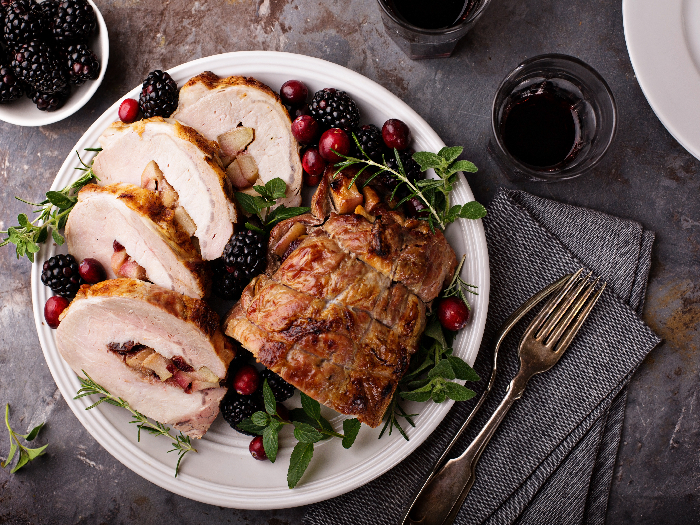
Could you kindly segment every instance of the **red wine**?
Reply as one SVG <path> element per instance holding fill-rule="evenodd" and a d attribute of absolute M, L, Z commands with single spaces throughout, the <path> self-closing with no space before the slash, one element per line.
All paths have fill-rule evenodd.
<path fill-rule="evenodd" d="M 505 146 L 511 155 L 522 162 L 539 168 L 555 167 L 577 153 L 580 131 L 578 116 L 571 101 L 554 91 L 544 90 L 522 96 L 512 102 L 505 110 L 501 126 Z"/>
<path fill-rule="evenodd" d="M 426 29 L 437 29 L 451 27 L 467 17 L 469 13 L 477 2 L 477 0 L 385 0 L 386 4 L 398 17 L 415 26 Z"/>

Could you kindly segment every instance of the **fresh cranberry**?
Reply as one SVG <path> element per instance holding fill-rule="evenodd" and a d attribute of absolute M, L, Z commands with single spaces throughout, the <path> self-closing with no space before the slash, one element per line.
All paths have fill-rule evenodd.
<path fill-rule="evenodd" d="M 263 440 L 262 436 L 257 436 L 252 439 L 249 445 L 249 450 L 253 458 L 257 460 L 268 460 L 264 449 Z"/>
<path fill-rule="evenodd" d="M 453 296 L 441 300 L 438 306 L 438 317 L 443 327 L 452 331 L 457 331 L 464 327 L 470 318 L 470 312 L 468 306 L 458 297 Z"/>
<path fill-rule="evenodd" d="M 413 217 L 426 217 L 430 214 L 428 208 L 426 205 L 419 197 L 413 197 L 404 203 L 404 208 L 408 216 Z"/>
<path fill-rule="evenodd" d="M 46 302 L 44 310 L 44 316 L 47 323 L 51 328 L 56 328 L 60 325 L 59 316 L 69 305 L 69 301 L 65 298 L 61 296 L 52 296 Z"/>
<path fill-rule="evenodd" d="M 310 109 L 308 105 L 302 105 L 304 106 L 290 108 L 290 112 L 293 118 L 297 118 L 304 115 L 310 115 Z"/>
<path fill-rule="evenodd" d="M 130 123 L 134 122 L 137 118 L 139 110 L 139 106 L 137 101 L 133 99 L 125 99 L 120 105 L 118 113 L 120 120 L 125 123 Z"/>
<path fill-rule="evenodd" d="M 308 115 L 303 115 L 298 117 L 292 122 L 291 129 L 293 135 L 298 142 L 305 144 L 312 143 L 317 136 L 319 130 L 319 126 L 316 120 L 312 117 Z"/>
<path fill-rule="evenodd" d="M 305 186 L 309 187 L 313 187 L 318 186 L 321 180 L 321 175 L 311 175 L 305 172 L 304 171 L 303 177 L 303 181 Z"/>
<path fill-rule="evenodd" d="M 306 103 L 308 95 L 308 89 L 304 83 L 298 80 L 289 80 L 283 84 L 280 90 L 280 99 L 285 105 L 294 106 L 300 106 Z"/>
<path fill-rule="evenodd" d="M 260 384 L 260 378 L 258 372 L 254 366 L 247 364 L 241 367 L 236 373 L 233 380 L 233 387 L 240 395 L 251 395 L 257 390 Z"/>
<path fill-rule="evenodd" d="M 317 185 L 320 180 L 321 175 L 324 173 L 326 166 L 326 162 L 320 154 L 318 148 L 312 147 L 307 149 L 302 158 L 302 165 L 306 174 L 313 177 L 319 177 L 318 181 L 314 184 L 308 184 L 311 185 Z"/>
<path fill-rule="evenodd" d="M 396 119 L 389 119 L 384 124 L 382 128 L 382 137 L 386 146 L 393 149 L 402 150 L 406 149 L 410 143 L 410 131 L 407 125 L 403 121 Z"/>
<path fill-rule="evenodd" d="M 324 132 L 320 137 L 318 149 L 320 154 L 326 161 L 335 163 L 343 160 L 344 159 L 337 154 L 345 155 L 349 154 L 351 147 L 351 142 L 346 132 L 339 128 L 333 128 Z"/>
<path fill-rule="evenodd" d="M 105 273 L 102 264 L 97 260 L 93 258 L 86 258 L 79 264 L 79 274 L 86 283 L 93 284 L 100 282 L 105 279 Z"/>
<path fill-rule="evenodd" d="M 289 421 L 290 417 L 289 410 L 282 404 L 278 402 L 276 404 L 276 409 L 277 413 L 281 419 L 285 421 Z"/>

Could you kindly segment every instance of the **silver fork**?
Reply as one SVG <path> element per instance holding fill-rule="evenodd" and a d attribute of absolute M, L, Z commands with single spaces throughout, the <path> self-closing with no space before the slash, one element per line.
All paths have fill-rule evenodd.
<path fill-rule="evenodd" d="M 582 268 L 568 279 L 559 293 L 550 299 L 526 329 L 519 346 L 520 370 L 513 379 L 503 400 L 478 435 L 462 455 L 448 461 L 424 486 L 404 519 L 404 525 L 449 525 L 453 523 L 459 510 L 475 480 L 475 467 L 483 451 L 513 403 L 521 397 L 530 378 L 551 368 L 556 363 L 569 346 L 605 288 L 605 283 L 599 284 L 599 279 L 591 280 L 590 275 L 582 278 Z"/>

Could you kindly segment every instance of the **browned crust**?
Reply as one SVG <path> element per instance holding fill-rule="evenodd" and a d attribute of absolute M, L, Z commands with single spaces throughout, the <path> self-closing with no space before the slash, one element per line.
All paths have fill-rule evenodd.
<path fill-rule="evenodd" d="M 219 331 L 219 316 L 202 300 L 192 298 L 156 285 L 135 279 L 122 278 L 108 280 L 92 285 L 82 285 L 71 305 L 84 299 L 106 297 L 120 297 L 143 301 L 165 312 L 193 325 L 210 338 L 214 337 Z M 67 315 L 68 308 L 62 315 Z"/>
<path fill-rule="evenodd" d="M 173 211 L 164 205 L 156 192 L 130 184 L 122 183 L 117 183 L 105 186 L 90 184 L 81 189 L 77 199 L 83 200 L 90 194 L 98 193 L 113 195 L 131 209 L 151 220 L 174 251 L 179 254 L 181 259 L 186 259 L 185 266 L 192 272 L 205 295 L 209 293 L 211 286 L 211 280 L 206 263 L 202 260 L 198 250 L 194 246 L 190 237 L 175 219 Z"/>
<path fill-rule="evenodd" d="M 210 90 L 235 86 L 247 86 L 261 90 L 271 96 L 281 104 L 278 94 L 265 84 L 252 77 L 238 76 L 233 76 L 222 78 L 210 71 L 206 71 L 192 78 L 182 88 L 191 87 L 199 83 L 203 84 L 206 88 Z"/>

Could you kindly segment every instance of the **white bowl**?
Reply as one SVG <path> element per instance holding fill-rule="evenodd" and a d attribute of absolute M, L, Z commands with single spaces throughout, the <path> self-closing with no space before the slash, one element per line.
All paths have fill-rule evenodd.
<path fill-rule="evenodd" d="M 97 90 L 103 80 L 107 67 L 109 55 L 109 41 L 107 28 L 104 20 L 99 10 L 92 0 L 88 0 L 96 14 L 98 26 L 98 34 L 90 41 L 90 46 L 100 62 L 100 74 L 96 80 L 88 81 L 80 86 L 72 86 L 72 91 L 70 97 L 63 107 L 53 112 L 40 111 L 31 100 L 25 96 L 21 99 L 7 104 L 0 104 L 0 120 L 16 125 L 33 127 L 51 124 L 62 120 L 76 112 L 87 103 Z"/>

